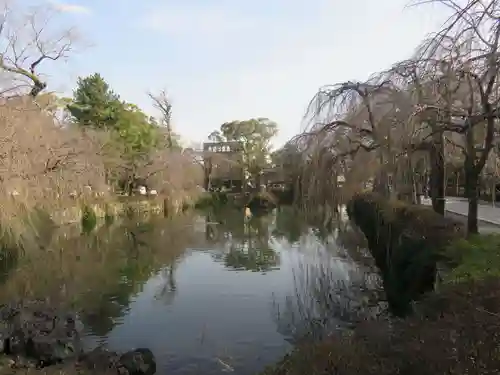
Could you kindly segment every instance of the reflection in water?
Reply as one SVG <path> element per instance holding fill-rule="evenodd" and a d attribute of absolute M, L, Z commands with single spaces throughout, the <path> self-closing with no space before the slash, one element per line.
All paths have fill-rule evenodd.
<path fill-rule="evenodd" d="M 300 240 L 301 236 L 307 232 L 308 228 L 307 224 L 301 219 L 302 216 L 293 207 L 289 206 L 282 206 L 277 209 L 276 221 L 272 233 L 275 238 L 284 239 L 291 243 L 296 243 Z"/>
<path fill-rule="evenodd" d="M 280 258 L 276 251 L 270 247 L 270 227 L 274 216 L 255 216 L 248 218 L 245 217 L 245 212 L 234 211 L 225 212 L 222 217 L 218 216 L 213 213 L 208 215 L 206 232 L 210 233 L 209 240 L 213 241 L 221 245 L 222 253 L 214 253 L 213 256 L 215 260 L 224 262 L 225 266 L 234 270 L 241 270 L 258 271 L 263 272 L 278 269 Z"/>
<path fill-rule="evenodd" d="M 156 299 L 161 300 L 167 305 L 172 304 L 177 293 L 177 284 L 175 280 L 176 261 L 168 266 L 164 267 L 160 272 L 160 276 L 162 279 L 162 283 L 156 295 Z"/>
<path fill-rule="evenodd" d="M 31 298 L 48 298 L 55 304 L 71 305 L 82 311 L 82 320 L 91 331 L 100 336 L 108 334 L 129 310 L 129 305 L 134 296 L 141 292 L 143 284 L 154 274 L 167 265 L 173 264 L 184 252 L 188 243 L 192 243 L 192 232 L 189 228 L 192 218 L 187 217 L 174 220 L 158 218 L 148 222 L 125 221 L 102 227 L 92 233 L 81 235 L 79 228 L 63 227 L 54 235 L 47 251 L 30 253 L 17 268 L 15 274 L 8 279 L 0 291 L 0 298 L 5 301 L 20 296 Z"/>
<path fill-rule="evenodd" d="M 270 215 L 246 219 L 243 211 L 212 212 L 200 217 L 154 218 L 142 221 L 128 219 L 105 226 L 85 235 L 75 228 L 60 228 L 54 235 L 46 251 L 30 254 L 18 264 L 0 289 L 0 299 L 7 300 L 19 295 L 30 297 L 48 297 L 55 303 L 73 306 L 82 311 L 89 346 L 103 343 L 116 350 L 128 350 L 134 347 L 150 347 L 158 359 L 159 373 L 178 374 L 221 374 L 231 368 L 238 374 L 252 374 L 261 370 L 264 365 L 277 360 L 291 348 L 289 343 L 311 334 L 315 337 L 334 328 L 354 321 L 361 316 L 358 306 L 365 296 L 356 287 L 365 279 L 363 269 L 356 263 L 364 259 L 356 233 L 345 226 L 326 233 L 308 227 L 291 208 L 281 207 Z M 355 254 L 343 251 L 340 245 L 352 246 Z"/>
<path fill-rule="evenodd" d="M 368 269 L 355 263 L 352 258 L 339 247 L 334 246 L 334 253 L 323 248 L 315 252 L 313 257 L 306 257 L 299 262 L 294 270 L 294 293 L 287 296 L 283 302 L 274 304 L 275 318 L 280 332 L 293 342 L 305 340 L 319 340 L 324 338 L 339 329 L 346 329 L 359 322 L 373 317 L 384 311 L 384 306 L 379 304 L 381 288 L 378 275 L 375 270 Z"/>

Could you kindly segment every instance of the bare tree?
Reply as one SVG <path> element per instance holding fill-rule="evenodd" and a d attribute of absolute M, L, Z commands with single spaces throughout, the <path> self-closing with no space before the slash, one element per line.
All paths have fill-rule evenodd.
<path fill-rule="evenodd" d="M 120 144 L 115 141 L 107 142 L 104 148 L 103 155 L 109 179 L 120 186 L 125 193 L 130 194 L 137 185 L 143 185 L 173 199 L 182 195 L 188 196 L 190 192 L 196 191 L 198 185 L 202 184 L 203 178 L 203 168 L 191 153 L 186 153 L 179 149 L 166 147 L 169 141 L 167 134 L 160 133 L 160 144 L 153 149 L 128 154 L 120 148 Z M 110 140 L 114 139 L 111 133 Z"/>
<path fill-rule="evenodd" d="M 73 50 L 73 43 L 76 35 L 74 30 L 54 30 L 52 21 L 56 13 L 48 8 L 41 7 L 33 8 L 28 10 L 13 6 L 10 2 L 4 2 L 0 17 L 0 68 L 6 75 L 8 86 L 2 88 L 2 93 L 24 93 L 24 88 L 28 85 L 30 96 L 35 97 L 47 87 L 47 83 L 39 70 L 40 66 L 47 61 L 55 61 L 67 58 L 69 53 Z"/>
<path fill-rule="evenodd" d="M 433 207 L 436 212 L 444 214 L 447 177 L 447 168 L 454 172 L 459 185 L 459 170 L 464 169 L 465 193 L 469 201 L 468 229 L 470 233 L 477 233 L 477 206 L 479 195 L 479 185 L 483 169 L 488 161 L 487 176 L 495 175 L 496 163 L 489 155 L 494 145 L 494 136 L 498 130 L 498 119 L 500 115 L 499 76 L 500 1 L 469 0 L 462 2 L 451 0 L 430 0 L 421 3 L 437 2 L 449 8 L 451 15 L 445 27 L 422 44 L 412 59 L 398 63 L 385 72 L 365 82 L 347 82 L 321 89 L 310 104 L 307 115 L 312 119 L 312 127 L 291 141 L 303 153 L 301 194 L 317 198 L 316 205 L 329 195 L 340 195 L 336 176 L 342 173 L 346 178 L 345 184 L 352 190 L 353 175 L 357 175 L 358 181 L 374 179 L 374 189 L 388 195 L 387 188 L 390 184 L 398 195 L 411 193 L 412 201 L 416 201 L 417 191 L 429 182 Z M 496 178 L 489 178 L 490 184 L 496 183 Z"/>
<path fill-rule="evenodd" d="M 23 97 L 0 106 L 0 198 L 1 202 L 0 219 L 0 229 L 4 235 L 8 233 L 11 240 L 21 239 L 24 241 L 33 240 L 32 245 L 37 243 L 36 239 L 37 233 L 25 222 L 36 207 L 52 212 L 75 205 L 74 198 L 89 193 L 87 187 L 107 193 L 105 181 L 105 171 L 101 155 L 101 142 L 90 132 L 83 132 L 79 129 L 71 127 L 62 127 L 55 122 L 54 118 L 29 99 Z"/>
<path fill-rule="evenodd" d="M 293 141 L 306 156 L 303 165 L 301 188 L 301 193 L 307 196 L 309 200 L 318 198 L 315 206 L 326 207 L 327 200 L 333 203 L 333 210 L 354 191 L 363 187 L 370 179 L 373 183 L 374 189 L 384 195 L 390 196 L 390 181 L 402 167 L 395 155 L 402 152 L 400 145 L 407 141 L 407 119 L 411 108 L 406 93 L 382 76 L 375 76 L 366 82 L 346 82 L 338 85 L 322 88 L 310 103 L 307 115 L 312 121 L 311 129 L 298 137 Z"/>
<path fill-rule="evenodd" d="M 161 114 L 160 121 L 160 125 L 166 127 L 167 139 L 167 148 L 173 148 L 172 119 L 172 105 L 170 100 L 165 90 L 161 90 L 158 94 L 155 95 L 151 93 L 148 94 L 152 101 L 155 108 L 159 110 Z"/>
<path fill-rule="evenodd" d="M 424 106 L 423 110 L 434 112 L 437 121 L 447 130 L 463 134 L 464 140 L 464 148 L 465 192 L 469 202 L 468 229 L 469 233 L 478 233 L 477 217 L 479 193 L 479 179 L 493 145 L 494 136 L 499 114 L 498 78 L 500 65 L 499 54 L 500 25 L 498 21 L 500 12 L 500 2 L 496 0 L 487 1 L 471 0 L 459 3 L 452 0 L 432 0 L 452 10 L 452 14 L 444 28 L 423 44 L 420 54 L 420 59 L 425 62 L 429 71 L 435 71 L 444 89 L 437 93 L 444 100 L 439 100 L 433 105 Z"/>

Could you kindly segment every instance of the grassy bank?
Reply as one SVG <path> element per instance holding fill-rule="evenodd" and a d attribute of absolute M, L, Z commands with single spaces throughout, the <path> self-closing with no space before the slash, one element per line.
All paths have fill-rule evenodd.
<path fill-rule="evenodd" d="M 412 303 L 413 313 L 405 318 L 383 317 L 358 324 L 353 330 L 336 334 L 320 342 L 304 344 L 298 347 L 278 364 L 267 369 L 264 373 L 268 375 L 323 374 L 349 375 L 402 374 L 408 375 L 475 374 L 496 374 L 500 372 L 500 356 L 498 350 L 500 303 L 500 235 L 489 234 L 468 238 L 456 238 L 446 245 L 434 247 L 431 258 L 439 259 L 441 282 L 435 291 L 428 291 L 419 297 L 417 302 Z M 397 237 L 401 241 L 403 233 L 406 241 L 414 235 L 424 233 L 431 221 L 444 231 L 443 222 L 429 220 L 430 211 L 397 202 L 394 206 L 389 202 L 382 202 L 381 206 L 391 214 L 381 216 L 379 211 L 371 218 L 384 221 L 384 225 L 392 230 L 401 229 Z M 411 241 L 404 247 L 392 246 L 392 252 L 412 253 L 413 264 L 422 259 L 418 256 L 420 247 L 411 245 Z M 365 201 L 362 206 L 364 220 L 372 213 Z M 389 233 L 380 228 L 373 231 L 374 238 Z M 420 221 L 420 228 L 415 225 L 425 215 L 426 221 Z M 393 240 L 385 238 L 386 247 Z M 402 224 L 405 217 L 407 226 Z"/>
<path fill-rule="evenodd" d="M 166 216 L 176 214 L 193 205 L 188 197 L 178 200 L 173 200 L 163 197 L 145 198 L 141 196 L 137 197 L 120 196 L 113 199 L 100 202 L 92 201 L 84 202 L 80 202 L 62 209 L 50 213 L 50 216 L 56 225 L 60 225 L 80 223 L 84 220 L 86 212 L 91 212 L 99 219 L 103 219 L 107 216 L 114 217 L 122 216 L 129 213 L 133 213 L 142 215 L 147 214 L 163 214 Z"/>
<path fill-rule="evenodd" d="M 278 199 L 271 193 L 263 191 L 265 192 L 257 192 L 245 194 L 241 193 L 211 192 L 206 192 L 199 196 L 194 205 L 195 209 L 206 210 L 219 210 L 227 208 L 240 208 L 249 207 L 252 211 L 257 212 L 274 208 L 279 204 Z"/>

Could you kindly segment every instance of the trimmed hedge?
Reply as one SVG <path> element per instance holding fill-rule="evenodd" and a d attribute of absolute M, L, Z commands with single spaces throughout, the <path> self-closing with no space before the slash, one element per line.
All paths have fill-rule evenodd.
<path fill-rule="evenodd" d="M 381 273 L 389 305 L 393 313 L 398 316 L 404 316 L 411 312 L 411 301 L 417 300 L 425 293 L 433 290 L 436 278 L 437 261 L 445 259 L 444 250 L 450 243 L 465 236 L 465 231 L 462 224 L 452 219 L 441 216 L 428 207 L 410 204 L 395 200 L 388 200 L 376 193 L 362 193 L 354 196 L 347 205 L 347 210 L 349 217 L 361 230 L 367 239 L 369 249 Z"/>

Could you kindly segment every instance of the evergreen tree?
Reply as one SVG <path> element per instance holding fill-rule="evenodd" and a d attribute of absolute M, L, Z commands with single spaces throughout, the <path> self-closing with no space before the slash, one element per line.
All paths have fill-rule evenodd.
<path fill-rule="evenodd" d="M 98 72 L 78 80 L 76 90 L 74 90 L 72 103 L 67 106 L 75 122 L 82 126 L 92 126 L 98 128 L 115 128 L 120 120 L 120 116 L 124 109 L 124 106 L 117 94 L 113 92 L 108 84 Z"/>

